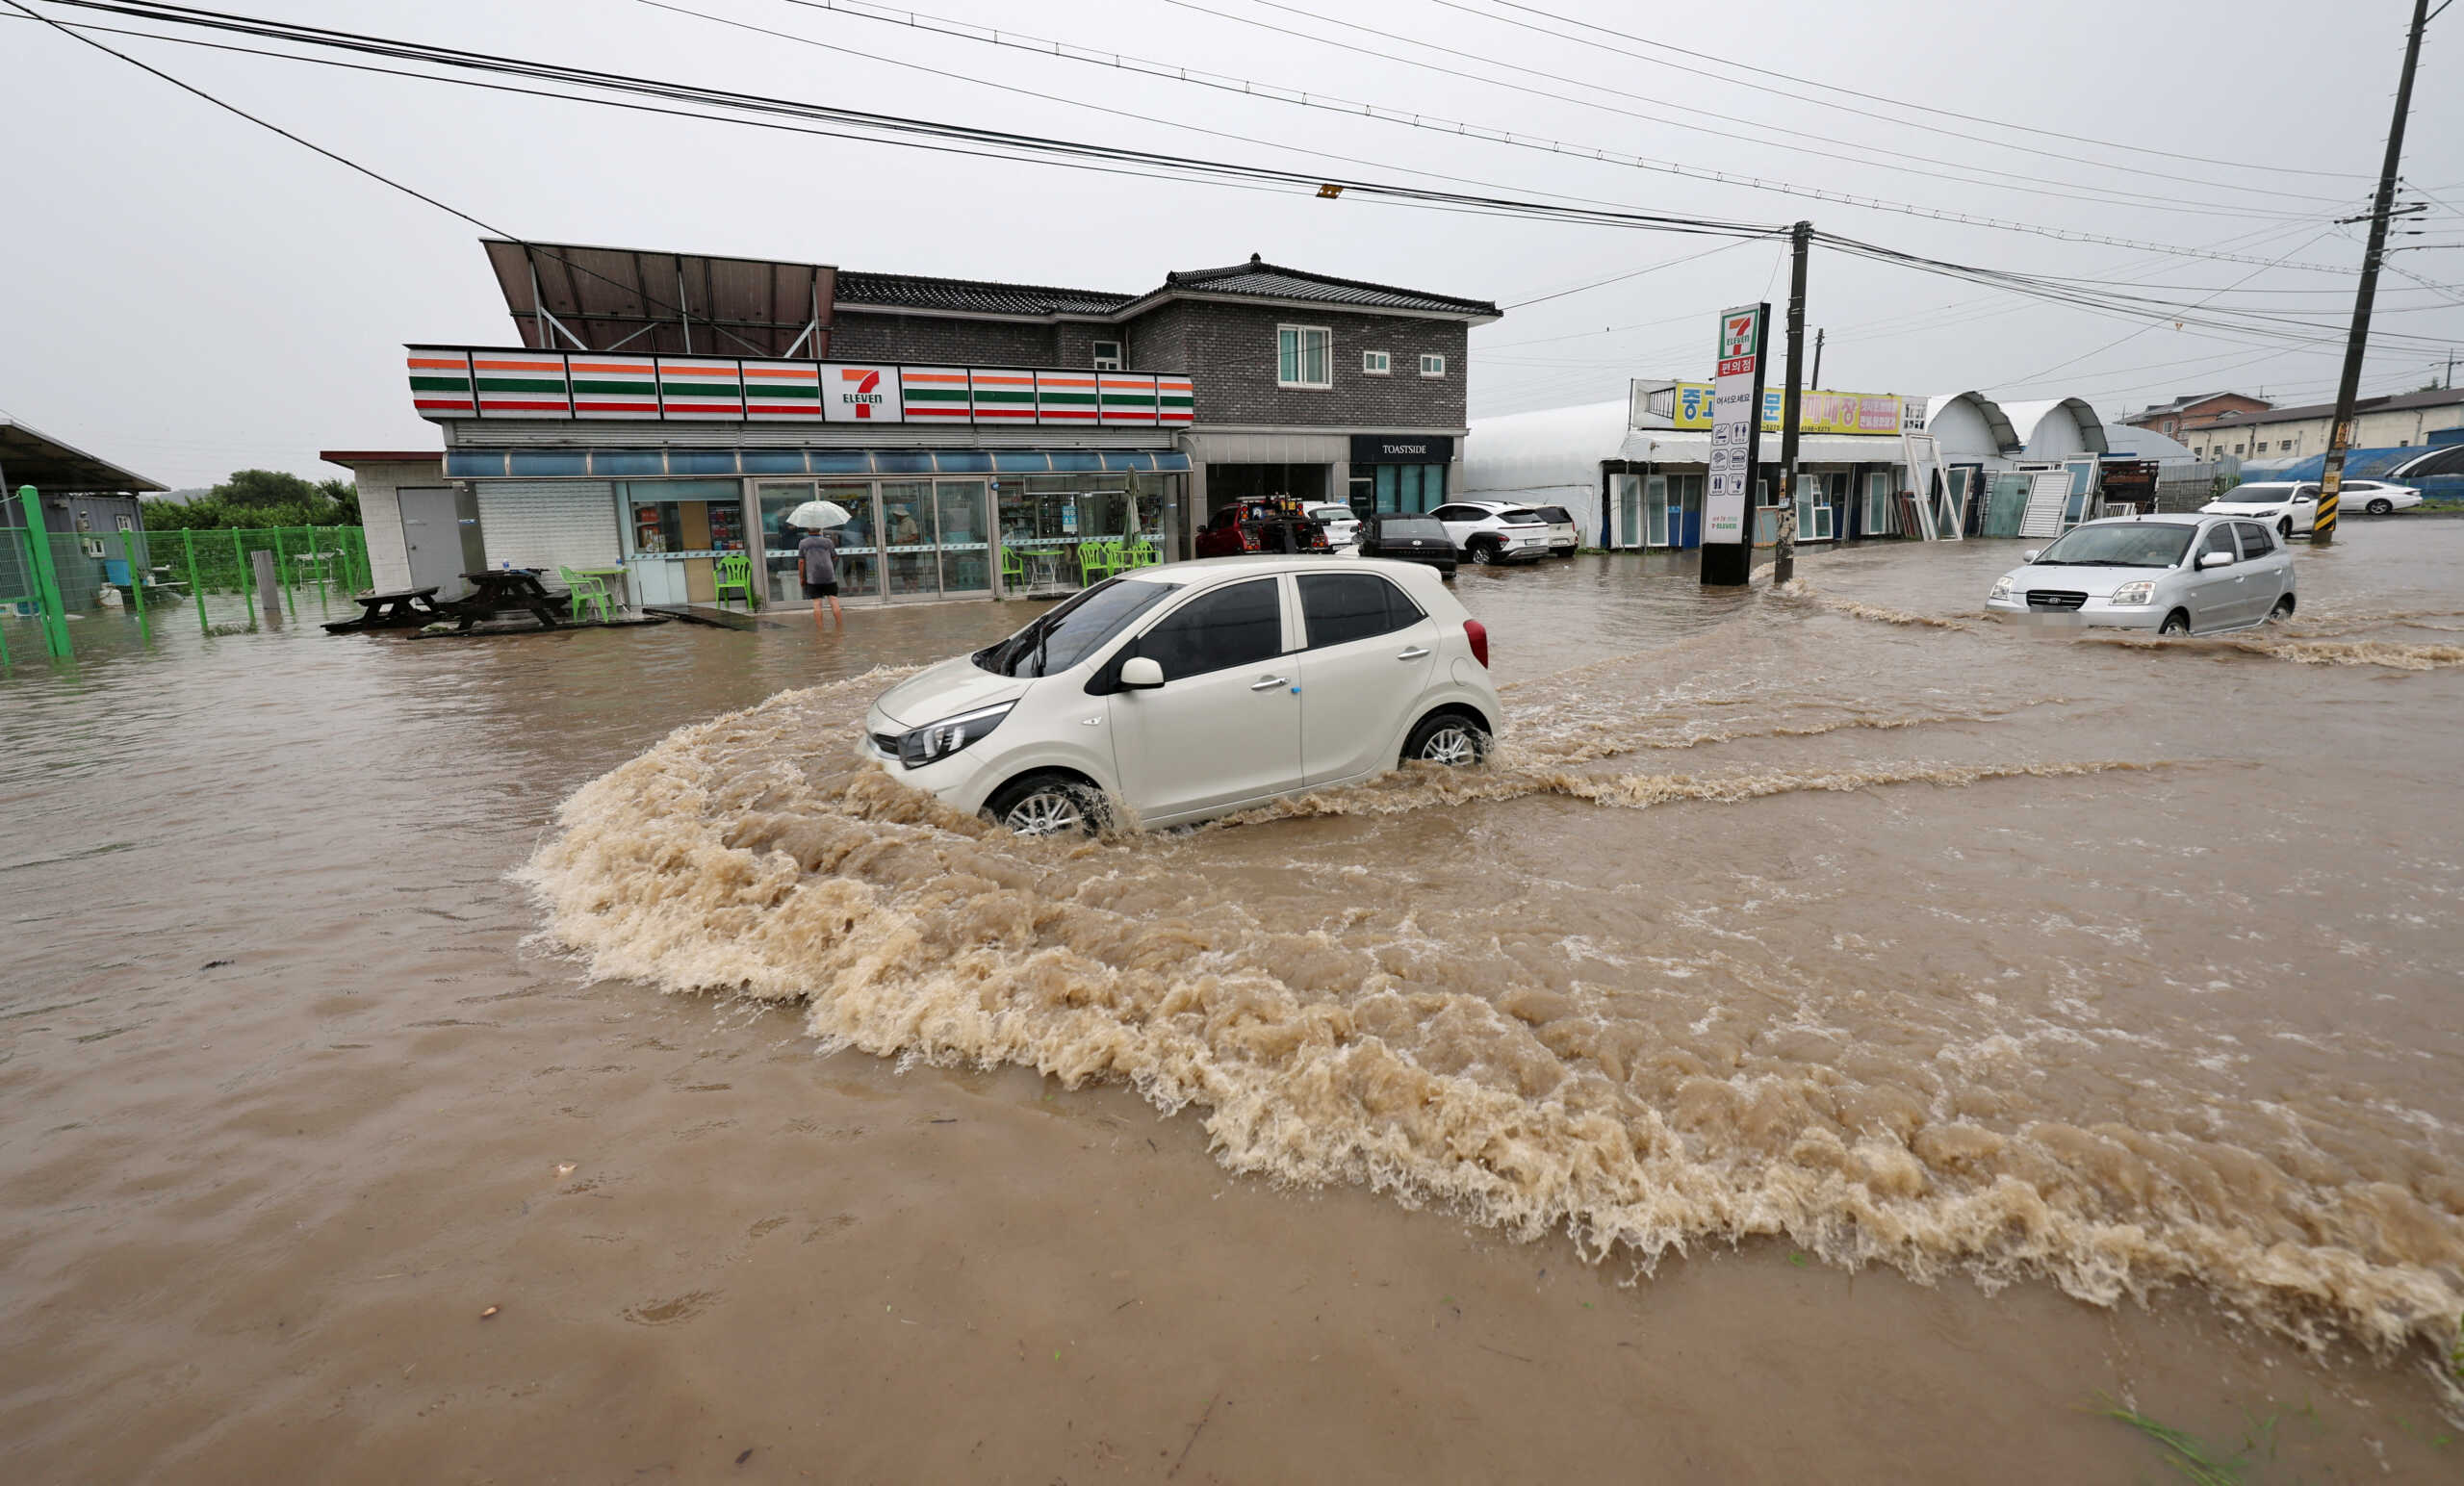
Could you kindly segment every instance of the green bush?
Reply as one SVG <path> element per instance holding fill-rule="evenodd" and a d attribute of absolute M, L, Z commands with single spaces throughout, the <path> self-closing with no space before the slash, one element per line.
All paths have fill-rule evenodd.
<path fill-rule="evenodd" d="M 316 482 L 281 472 L 244 469 L 212 489 L 206 496 L 185 503 L 157 500 L 142 501 L 143 523 L 147 530 L 160 530 L 357 525 L 361 520 L 356 489 L 348 480 L 333 479 Z"/>

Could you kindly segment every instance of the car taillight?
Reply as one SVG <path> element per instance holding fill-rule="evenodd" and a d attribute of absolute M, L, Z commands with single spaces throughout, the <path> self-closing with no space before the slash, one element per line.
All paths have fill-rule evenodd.
<path fill-rule="evenodd" d="M 1464 628 L 1473 655 L 1484 669 L 1489 667 L 1490 661 L 1487 632 L 1484 626 L 1476 620 L 1467 619 L 1464 623 Z"/>

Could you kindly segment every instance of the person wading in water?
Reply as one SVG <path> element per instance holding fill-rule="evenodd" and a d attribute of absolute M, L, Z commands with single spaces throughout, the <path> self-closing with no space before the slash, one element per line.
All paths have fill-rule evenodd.
<path fill-rule="evenodd" d="M 811 601 L 817 629 L 825 628 L 823 614 L 826 601 L 830 614 L 843 628 L 844 619 L 839 603 L 836 563 L 837 538 L 834 532 L 815 530 L 805 535 L 798 547 L 800 571 L 805 596 Z"/>

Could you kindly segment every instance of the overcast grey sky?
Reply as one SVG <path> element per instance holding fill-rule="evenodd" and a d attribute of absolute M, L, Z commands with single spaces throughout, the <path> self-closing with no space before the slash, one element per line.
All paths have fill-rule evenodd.
<path fill-rule="evenodd" d="M 2215 6 L 2094 0 L 2031 7 L 1792 1 L 1681 9 L 1582 0 L 1103 0 L 1028 7 L 984 0 L 914 0 L 924 13 L 1580 146 L 2066 230 L 2353 268 L 2360 233 L 2329 222 L 2364 209 L 2379 161 L 2409 7 L 2396 0 Z M 13 218 L 0 242 L 0 409 L 173 486 L 257 465 L 322 475 L 319 448 L 436 448 L 435 430 L 412 415 L 398 354 L 403 341 L 515 342 L 472 228 L 28 20 L 4 20 Z M 1139 179 L 699 122 L 112 37 L 112 44 L 508 231 L 530 237 L 1135 292 L 1181 269 L 1247 258 L 1512 303 L 1716 246 L 1705 240 Z M 2342 320 L 2350 276 L 2188 259 L 1938 221 L 1364 119 L 776 0 L 673 0 L 673 4 L 829 44 L 768 38 L 637 0 L 219 0 L 248 13 L 914 116 L 1340 174 L 1775 223 L 1792 220 L 1938 257 L 2029 272 L 2305 293 L 2225 301 Z M 2171 394 L 2227 385 L 2293 401 L 2330 397 L 2339 353 L 2159 326 L 2125 340 L 2137 323 L 1818 251 L 1809 319 L 1830 330 L 1822 382 L 1836 390 L 2089 397 L 2109 417 Z M 1711 319 L 1723 305 L 1786 294 L 1782 245 L 1760 243 L 1518 310 L 1473 337 L 1474 416 L 1619 397 L 1629 375 L 1707 376 Z M 2404 175 L 2439 199 L 2418 243 L 2464 243 L 2464 92 L 2451 85 L 2461 13 L 2431 25 Z M 2464 341 L 2464 295 L 2388 276 L 2380 328 Z M 1768 69 L 1757 90 L 1678 69 L 1722 66 L 1598 33 L 1569 42 L 1554 13 Z M 2443 348 L 2418 344 L 2374 354 L 2364 390 L 2407 390 L 2439 373 Z M 1909 112 L 1904 103 L 2263 168 L 2230 168 Z M 2394 262 L 2439 284 L 2464 284 L 2464 249 L 2403 252 Z M 140 24 L 29 0 L 63 20 Z M 2040 177 L 1978 185 L 1916 172 Z"/>

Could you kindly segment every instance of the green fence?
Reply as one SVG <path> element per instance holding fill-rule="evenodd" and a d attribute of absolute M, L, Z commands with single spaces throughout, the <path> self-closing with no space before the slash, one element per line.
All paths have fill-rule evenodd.
<path fill-rule="evenodd" d="M 268 599 L 258 591 L 251 552 L 271 552 L 276 576 L 272 601 L 287 618 L 349 617 L 352 596 L 372 587 L 363 527 L 353 526 L 89 532 L 53 532 L 40 529 L 38 508 L 35 527 L 0 527 L 0 667 L 24 661 L 30 652 L 65 659 L 73 649 L 68 617 L 121 612 L 135 619 L 142 638 L 150 642 L 157 626 L 192 620 L 205 634 L 256 628 Z"/>

